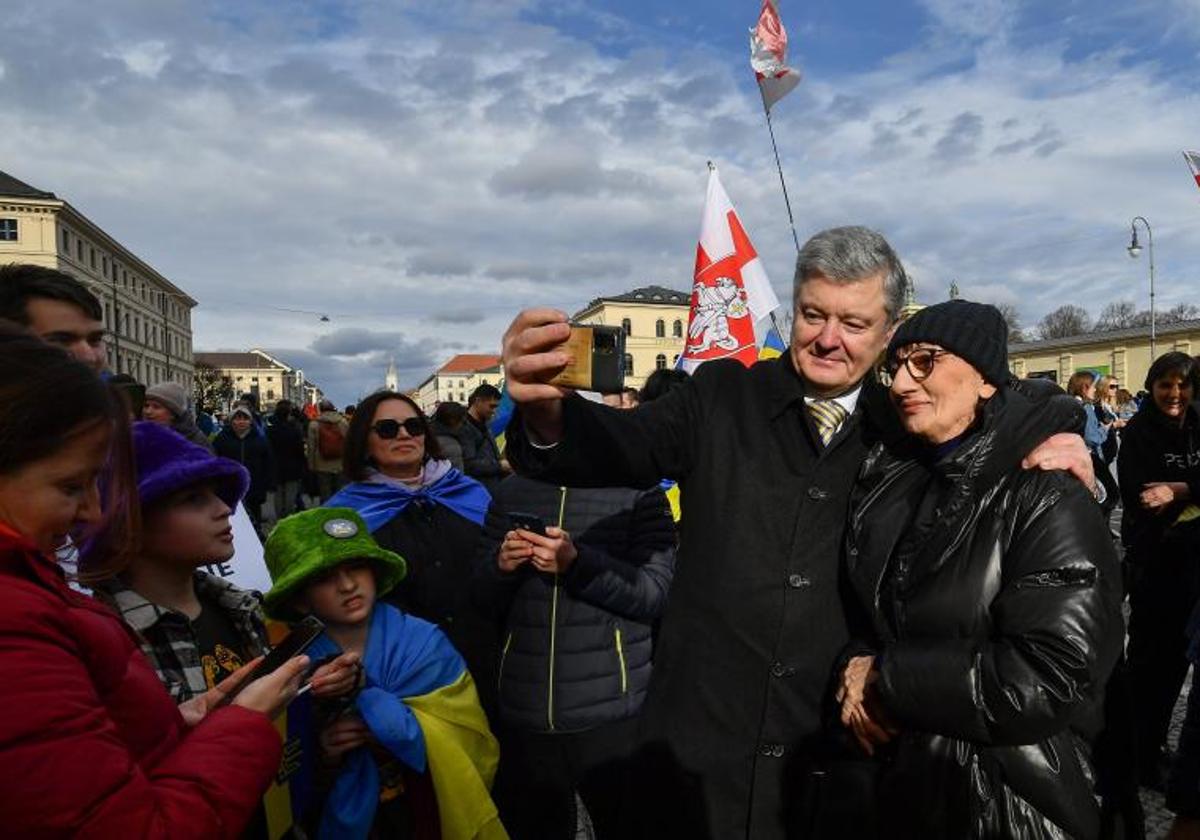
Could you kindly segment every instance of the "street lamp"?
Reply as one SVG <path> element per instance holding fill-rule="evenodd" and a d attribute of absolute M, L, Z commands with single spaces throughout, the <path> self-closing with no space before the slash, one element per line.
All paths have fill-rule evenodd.
<path fill-rule="evenodd" d="M 1156 357 L 1156 319 L 1154 278 L 1155 277 L 1153 239 L 1151 227 L 1147 220 L 1141 216 L 1135 216 L 1131 222 L 1131 242 L 1127 250 L 1131 258 L 1138 258 L 1142 250 L 1138 240 L 1137 222 L 1141 222 L 1145 227 L 1148 239 L 1149 261 L 1150 307 L 1150 354 L 1152 363 Z"/>

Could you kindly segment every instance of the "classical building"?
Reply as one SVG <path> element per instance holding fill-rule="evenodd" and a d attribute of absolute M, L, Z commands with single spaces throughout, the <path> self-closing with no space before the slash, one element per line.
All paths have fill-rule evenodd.
<path fill-rule="evenodd" d="M 587 324 L 618 326 L 624 330 L 626 336 L 625 379 L 627 387 L 641 388 L 649 374 L 656 369 L 673 367 L 684 348 L 690 305 L 690 294 L 652 285 L 613 296 L 596 298 L 574 316 L 573 320 Z"/>
<path fill-rule="evenodd" d="M 503 380 L 503 374 L 500 356 L 487 354 L 459 354 L 450 359 L 416 389 L 418 404 L 425 413 L 431 414 L 441 402 L 459 402 L 465 405 L 471 392 L 482 383 L 500 387 Z"/>
<path fill-rule="evenodd" d="M 1153 358 L 1150 349 L 1150 330 L 1148 326 L 1095 332 L 1063 338 L 1009 344 L 1010 369 L 1016 376 L 1048 378 L 1064 385 L 1072 374 L 1081 370 L 1089 370 L 1117 377 L 1122 386 L 1134 393 L 1141 389 Z M 1200 353 L 1200 319 L 1157 326 L 1155 356 L 1176 350 L 1192 355 Z"/>
<path fill-rule="evenodd" d="M 306 381 L 303 371 L 277 359 L 262 350 L 254 349 L 247 352 L 199 352 L 195 354 L 196 365 L 213 369 L 229 388 L 223 405 L 205 407 L 226 412 L 231 403 L 244 394 L 249 393 L 256 395 L 261 412 L 270 412 L 279 400 L 288 400 L 297 405 L 315 404 L 321 397 L 320 389 Z"/>
<path fill-rule="evenodd" d="M 26 262 L 65 271 L 87 285 L 102 303 L 110 370 L 130 375 L 147 386 L 173 380 L 191 390 L 194 370 L 191 311 L 198 303 L 64 200 L 0 171 L 0 263 Z"/>
<path fill-rule="evenodd" d="M 384 389 L 388 391 L 395 392 L 399 392 L 399 382 L 398 371 L 396 367 L 394 357 L 390 359 L 385 376 Z"/>

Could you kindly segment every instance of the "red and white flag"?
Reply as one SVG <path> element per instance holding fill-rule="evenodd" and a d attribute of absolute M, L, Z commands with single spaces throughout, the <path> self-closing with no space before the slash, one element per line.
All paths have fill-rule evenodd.
<path fill-rule="evenodd" d="M 1192 151 L 1184 150 L 1182 153 L 1195 179 L 1198 186 L 1200 186 L 1200 151 Z"/>
<path fill-rule="evenodd" d="M 714 168 L 710 170 L 705 206 L 697 251 L 688 328 L 684 351 L 679 366 L 690 373 L 703 362 L 723 358 L 736 358 L 748 367 L 758 359 L 755 325 L 780 305 L 760 260 Z"/>
<path fill-rule="evenodd" d="M 751 32 L 751 63 L 760 87 L 765 109 L 769 112 L 772 106 L 798 85 L 802 74 L 787 65 L 787 34 L 779 15 L 776 0 L 763 0 L 756 27 Z"/>

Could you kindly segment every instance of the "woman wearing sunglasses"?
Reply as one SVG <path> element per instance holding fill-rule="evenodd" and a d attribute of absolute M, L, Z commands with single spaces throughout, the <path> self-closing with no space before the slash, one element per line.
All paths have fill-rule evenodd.
<path fill-rule="evenodd" d="M 923 309 L 899 327 L 888 348 L 892 398 L 907 436 L 899 446 L 874 448 L 865 462 L 852 498 L 846 550 L 848 578 L 862 612 L 864 632 L 839 680 L 840 717 L 866 752 L 885 757 L 879 765 L 879 817 L 889 836 L 931 838 L 1096 837 L 1100 820 L 1089 754 L 1106 682 L 1123 638 L 1118 560 L 1097 506 L 1083 486 L 1065 473 L 1023 470 L 1020 462 L 1046 434 L 1076 426 L 1079 409 L 1067 400 L 1033 401 L 1013 388 L 1007 366 L 1005 321 L 994 307 L 954 300 Z"/>
<path fill-rule="evenodd" d="M 487 620 L 471 606 L 469 590 L 473 556 L 491 498 L 483 486 L 454 467 L 444 458 L 438 440 L 417 404 L 405 395 L 383 390 L 361 401 L 347 430 L 343 458 L 346 486 L 324 503 L 327 507 L 352 507 L 363 517 L 377 543 L 405 558 L 409 574 L 386 598 L 405 612 L 439 625 L 464 657 L 478 687 L 485 710 L 491 713 L 495 689 L 494 664 L 496 633 Z"/>

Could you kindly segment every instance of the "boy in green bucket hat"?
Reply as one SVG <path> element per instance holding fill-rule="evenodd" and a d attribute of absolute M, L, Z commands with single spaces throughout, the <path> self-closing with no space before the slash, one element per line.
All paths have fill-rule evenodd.
<path fill-rule="evenodd" d="M 344 704 L 315 700 L 313 732 L 325 765 L 333 770 L 333 780 L 307 817 L 320 838 L 365 838 L 374 831 L 383 836 L 440 836 L 446 840 L 507 838 L 489 794 L 498 760 L 498 745 L 489 728 L 465 662 L 438 627 L 377 600 L 401 582 L 406 570 L 403 558 L 378 546 L 360 515 L 350 508 L 318 508 L 281 519 L 265 545 L 266 562 L 274 584 L 265 597 L 266 612 L 273 617 L 291 621 L 310 613 L 325 623 L 327 629 L 307 651 L 314 661 L 354 650 L 361 656 L 364 675 L 360 689 Z"/>

